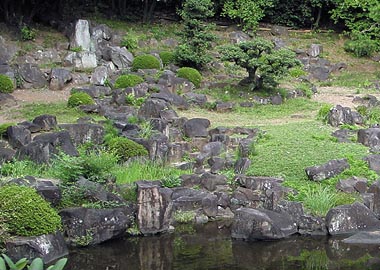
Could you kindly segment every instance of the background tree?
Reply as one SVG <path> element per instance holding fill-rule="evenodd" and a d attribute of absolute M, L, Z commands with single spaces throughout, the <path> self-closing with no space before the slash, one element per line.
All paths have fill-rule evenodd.
<path fill-rule="evenodd" d="M 272 88 L 278 86 L 278 80 L 285 76 L 288 72 L 288 69 L 300 65 L 300 61 L 296 57 L 295 53 L 287 49 L 274 50 L 274 44 L 270 41 L 260 38 L 252 39 L 254 40 L 238 43 L 239 44 L 221 46 L 219 50 L 221 54 L 221 61 L 230 61 L 234 62 L 239 66 L 246 69 L 248 73 L 248 77 L 242 81 L 246 84 L 249 84 L 252 90 L 259 89 L 263 87 L 268 87 Z"/>
<path fill-rule="evenodd" d="M 175 51 L 175 61 L 181 66 L 185 66 L 200 69 L 210 62 L 212 58 L 208 53 L 208 51 L 211 47 L 211 42 L 215 39 L 215 35 L 211 31 L 212 27 L 206 20 L 214 15 L 212 7 L 213 7 L 211 0 L 186 0 L 183 5 L 182 9 L 179 13 L 183 21 L 184 29 L 182 33 L 182 41 Z"/>

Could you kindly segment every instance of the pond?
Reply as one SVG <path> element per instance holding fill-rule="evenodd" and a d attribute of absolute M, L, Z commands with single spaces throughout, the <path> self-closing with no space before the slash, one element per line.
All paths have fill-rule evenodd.
<path fill-rule="evenodd" d="M 380 269 L 380 247 L 375 245 L 359 246 L 354 246 L 341 243 L 339 238 L 295 236 L 281 241 L 255 242 L 248 242 L 233 240 L 230 237 L 229 225 L 222 222 L 214 222 L 200 226 L 178 225 L 175 232 L 152 237 L 128 237 L 109 242 L 98 246 L 72 250 L 70 255 L 68 264 L 65 269 L 74 270 L 166 270 L 174 269 L 183 270 L 229 269 L 234 270 L 252 269 L 263 270 L 307 270 L 340 269 L 349 270 Z"/>

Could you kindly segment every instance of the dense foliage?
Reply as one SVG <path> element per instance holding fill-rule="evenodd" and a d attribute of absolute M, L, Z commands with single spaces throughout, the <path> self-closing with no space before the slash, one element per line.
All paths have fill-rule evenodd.
<path fill-rule="evenodd" d="M 164 66 L 166 66 L 172 63 L 173 63 L 174 59 L 174 53 L 169 51 L 163 51 L 159 53 L 159 55 Z"/>
<path fill-rule="evenodd" d="M 287 74 L 289 69 L 300 64 L 300 63 L 296 58 L 295 53 L 287 49 L 274 50 L 274 44 L 270 41 L 260 38 L 256 38 L 252 40 L 232 45 L 227 45 L 220 47 L 221 57 L 222 61 L 230 61 L 234 62 L 239 66 L 245 68 L 250 76 L 245 81 L 245 83 L 249 84 L 251 89 L 259 89 L 264 86 L 273 87 L 277 86 L 278 80 Z"/>
<path fill-rule="evenodd" d="M 134 58 L 133 62 L 132 63 L 132 69 L 133 71 L 137 71 L 139 69 L 160 69 L 161 64 L 160 63 L 160 62 L 155 56 L 147 54 L 143 54 L 145 55 L 140 55 Z"/>
<path fill-rule="evenodd" d="M 9 93 L 13 92 L 14 88 L 14 85 L 12 81 L 8 76 L 1 74 L 0 75 L 0 93 Z"/>
<path fill-rule="evenodd" d="M 175 57 L 176 62 L 181 66 L 186 66 L 200 69 L 210 62 L 212 58 L 208 53 L 208 51 L 211 47 L 211 42 L 215 39 L 215 35 L 211 33 L 212 26 L 205 21 L 209 18 L 212 17 L 214 13 L 212 9 L 213 7 L 211 0 L 186 0 L 183 5 L 182 9 L 179 13 L 183 21 L 184 29 L 182 33 L 182 40 L 180 45 L 176 48 Z"/>
<path fill-rule="evenodd" d="M 199 71 L 193 68 L 185 67 L 181 68 L 177 71 L 177 76 L 188 80 L 193 83 L 196 87 L 199 87 L 202 80 L 202 76 Z"/>
<path fill-rule="evenodd" d="M 90 105 L 95 103 L 91 96 L 88 94 L 84 92 L 75 92 L 70 95 L 70 96 L 67 103 L 68 107 L 77 107 L 81 105 Z"/>
<path fill-rule="evenodd" d="M 114 88 L 118 89 L 119 88 L 133 87 L 143 82 L 144 81 L 143 78 L 137 75 L 133 74 L 128 74 L 126 75 L 122 75 L 117 78 L 114 85 Z"/>
<path fill-rule="evenodd" d="M 116 137 L 111 139 L 110 139 L 108 143 L 109 148 L 121 161 L 125 161 L 132 157 L 144 156 L 148 156 L 148 152 L 145 147 L 127 138 L 121 137 Z"/>
<path fill-rule="evenodd" d="M 44 234 L 54 233 L 61 228 L 61 220 L 59 215 L 55 211 L 34 189 L 27 187 L 11 185 L 12 186 L 4 186 L 0 188 L 0 220 L 5 220 L 7 225 L 8 231 L 11 235 L 26 236 L 36 236 Z"/>

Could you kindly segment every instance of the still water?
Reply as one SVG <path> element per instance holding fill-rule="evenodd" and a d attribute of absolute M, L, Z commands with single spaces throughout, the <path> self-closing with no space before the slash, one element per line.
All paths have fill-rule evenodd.
<path fill-rule="evenodd" d="M 220 222 L 214 222 L 199 227 L 183 226 L 177 226 L 176 232 L 153 237 L 130 237 L 105 243 L 105 244 L 90 248 L 76 249 L 71 252 L 66 270 L 169 270 L 173 269 L 184 270 L 201 270 L 212 269 L 241 270 L 245 269 L 272 270 L 309 270 L 338 269 L 351 270 L 380 269 L 380 246 L 373 245 L 369 246 L 357 246 L 342 244 L 338 238 L 315 237 L 304 237 L 296 236 L 285 240 L 269 242 L 248 242 L 231 240 L 229 226 Z"/>

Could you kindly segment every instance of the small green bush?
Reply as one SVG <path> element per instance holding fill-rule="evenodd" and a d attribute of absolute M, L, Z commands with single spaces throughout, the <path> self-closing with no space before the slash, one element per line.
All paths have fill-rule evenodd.
<path fill-rule="evenodd" d="M 119 88 L 133 87 L 145 81 L 144 80 L 142 77 L 132 74 L 128 74 L 126 75 L 122 75 L 117 78 L 114 85 L 114 88 L 118 89 Z"/>
<path fill-rule="evenodd" d="M 0 188 L 0 220 L 6 220 L 9 234 L 21 236 L 35 236 L 57 232 L 56 231 L 61 228 L 61 218 L 51 206 L 33 189 L 28 187 L 11 185 L 12 186 L 4 186 Z"/>
<path fill-rule="evenodd" d="M 144 55 L 140 55 L 134 58 L 133 62 L 132 63 L 132 69 L 133 71 L 137 71 L 139 69 L 160 69 L 161 65 L 160 66 L 160 62 L 155 56 L 147 54 L 146 54 Z"/>
<path fill-rule="evenodd" d="M 104 182 L 110 177 L 111 173 L 111 169 L 117 164 L 118 158 L 114 153 L 110 153 L 102 150 L 92 150 L 92 151 L 85 153 L 81 155 L 83 160 L 83 175 L 88 179 L 95 182 Z"/>
<path fill-rule="evenodd" d="M 76 107 L 82 105 L 90 105 L 95 103 L 91 96 L 88 94 L 84 92 L 75 92 L 71 94 L 68 100 L 68 107 Z"/>
<path fill-rule="evenodd" d="M 330 112 L 330 110 L 332 107 L 332 105 L 328 104 L 323 104 L 321 108 L 319 109 L 317 117 L 318 120 L 321 120 L 325 123 L 327 123 L 328 119 L 328 116 Z"/>
<path fill-rule="evenodd" d="M 144 156 L 148 155 L 148 152 L 145 147 L 127 138 L 123 137 L 117 137 L 110 140 L 109 139 L 108 145 L 111 151 L 115 153 L 121 161 L 125 161 L 132 157 L 140 156 Z"/>
<path fill-rule="evenodd" d="M 182 67 L 184 68 L 180 68 L 177 72 L 177 76 L 188 80 L 193 83 L 196 87 L 199 87 L 202 80 L 202 76 L 199 71 L 193 68 L 187 67 Z"/>
<path fill-rule="evenodd" d="M 137 38 L 136 34 L 130 32 L 122 38 L 120 46 L 121 45 L 122 47 L 126 47 L 127 49 L 132 51 L 138 48 L 138 36 Z"/>
<path fill-rule="evenodd" d="M 163 51 L 159 53 L 159 55 L 161 59 L 164 66 L 166 66 L 174 62 L 174 53 L 172 52 L 167 51 Z"/>
<path fill-rule="evenodd" d="M 370 56 L 375 52 L 377 48 L 377 44 L 375 40 L 373 40 L 368 37 L 361 37 L 356 39 L 347 41 L 344 45 L 344 49 L 345 51 L 353 54 L 358 57 L 361 57 Z"/>
<path fill-rule="evenodd" d="M 14 85 L 12 81 L 8 76 L 1 74 L 0 75 L 0 93 L 12 93 L 14 89 Z"/>
<path fill-rule="evenodd" d="M 21 36 L 22 40 L 27 41 L 34 40 L 37 34 L 36 30 L 27 26 L 23 26 L 20 31 L 21 32 Z"/>

